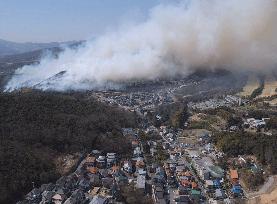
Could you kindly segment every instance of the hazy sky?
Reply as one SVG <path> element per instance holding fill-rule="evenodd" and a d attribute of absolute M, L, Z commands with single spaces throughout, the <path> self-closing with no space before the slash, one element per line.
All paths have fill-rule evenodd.
<path fill-rule="evenodd" d="M 161 2 L 170 2 L 170 0 L 0 0 L 0 39 L 3 39 L 22 42 L 28 41 L 39 42 L 57 41 L 78 40 L 96 36 L 108 30 L 111 30 L 119 25 L 120 23 L 131 19 L 135 21 L 141 21 L 147 16 L 149 9 L 150 9 Z"/>

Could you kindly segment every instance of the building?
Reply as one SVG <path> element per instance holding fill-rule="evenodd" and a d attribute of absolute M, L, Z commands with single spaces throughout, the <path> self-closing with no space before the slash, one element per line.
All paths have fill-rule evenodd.
<path fill-rule="evenodd" d="M 231 191 L 232 191 L 233 196 L 236 197 L 240 197 L 241 196 L 243 192 L 241 186 L 238 184 L 234 184 Z"/>
<path fill-rule="evenodd" d="M 231 168 L 230 173 L 230 177 L 231 181 L 233 184 L 237 183 L 239 178 L 238 171 L 236 170 L 232 170 Z"/>
<path fill-rule="evenodd" d="M 61 203 L 65 200 L 66 196 L 62 194 L 57 194 L 59 193 L 55 194 L 52 198 L 52 202 L 55 204 L 63 204 Z"/>
<path fill-rule="evenodd" d="M 193 160 L 192 164 L 196 170 L 198 174 L 202 180 L 205 180 L 204 176 L 206 172 L 214 171 L 212 169 L 214 164 L 211 158 L 209 157 L 203 157 L 203 158 L 195 160 Z"/>
<path fill-rule="evenodd" d="M 105 168 L 106 162 L 106 157 L 102 155 L 101 155 L 96 159 L 97 163 L 97 166 L 100 168 Z"/>
<path fill-rule="evenodd" d="M 133 149 L 139 146 L 139 142 L 137 140 L 133 140 L 132 143 L 132 147 Z"/>
<path fill-rule="evenodd" d="M 165 194 L 164 189 L 162 184 L 156 183 L 158 184 L 152 185 L 152 197 L 155 204 L 166 204 Z"/>
<path fill-rule="evenodd" d="M 98 172 L 98 168 L 96 167 L 87 167 L 87 171 L 92 174 L 97 174 Z"/>
<path fill-rule="evenodd" d="M 215 192 L 215 199 L 217 200 L 221 200 L 225 198 L 225 195 L 223 191 L 221 190 L 223 189 L 216 189 Z"/>
<path fill-rule="evenodd" d="M 133 173 L 133 167 L 131 161 L 126 160 L 125 162 L 124 160 L 123 169 L 124 171 L 128 173 Z"/>
<path fill-rule="evenodd" d="M 209 171 L 211 176 L 214 178 L 220 179 L 224 177 L 224 171 L 221 167 L 217 166 L 208 166 L 207 170 Z"/>
<path fill-rule="evenodd" d="M 93 156 L 88 156 L 85 160 L 85 161 L 84 165 L 89 166 L 95 166 L 96 162 L 96 158 Z"/>
<path fill-rule="evenodd" d="M 145 189 L 146 179 L 146 175 L 138 175 L 137 180 L 136 187 L 140 189 Z"/>
<path fill-rule="evenodd" d="M 109 202 L 108 198 L 103 196 L 98 195 L 94 197 L 93 198 L 89 204 L 108 204 Z"/>
<path fill-rule="evenodd" d="M 107 153 L 106 157 L 107 159 L 107 163 L 108 167 L 109 167 L 115 164 L 116 162 L 116 153 Z"/>
<path fill-rule="evenodd" d="M 254 129 L 261 128 L 265 127 L 267 119 L 268 118 L 264 118 L 261 120 L 253 118 L 249 118 L 244 122 L 244 126 L 247 128 L 250 127 L 248 128 Z"/>

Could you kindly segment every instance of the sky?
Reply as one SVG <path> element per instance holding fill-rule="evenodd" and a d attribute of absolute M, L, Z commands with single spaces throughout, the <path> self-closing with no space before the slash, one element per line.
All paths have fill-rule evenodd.
<path fill-rule="evenodd" d="M 114 29 L 129 21 L 136 22 L 142 21 L 147 17 L 149 10 L 160 3 L 166 3 L 173 0 L 0 0 L 0 39 L 2 39 L 19 42 L 48 42 L 59 41 L 82 40 L 95 37 Z"/>

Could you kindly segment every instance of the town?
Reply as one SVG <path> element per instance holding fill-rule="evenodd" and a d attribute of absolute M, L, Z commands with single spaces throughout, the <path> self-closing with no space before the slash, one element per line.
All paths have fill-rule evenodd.
<path fill-rule="evenodd" d="M 85 154 L 80 158 L 77 169 L 69 175 L 61 177 L 56 183 L 45 184 L 34 189 L 26 195 L 25 200 L 17 204 L 33 203 L 42 204 L 50 203 L 61 204 L 69 204 L 86 203 L 91 204 L 126 203 L 155 203 L 159 204 L 176 203 L 180 204 L 184 203 L 243 203 L 251 196 L 245 180 L 240 172 L 245 171 L 257 176 L 267 174 L 258 160 L 248 155 L 240 155 L 236 157 L 228 158 L 224 151 L 218 149 L 214 141 L 215 135 L 219 132 L 233 134 L 242 129 L 247 132 L 261 132 L 266 135 L 272 135 L 271 131 L 266 128 L 270 118 L 258 118 L 242 115 L 239 121 L 234 118 L 223 126 L 210 111 L 224 110 L 230 108 L 237 110 L 243 109 L 250 102 L 235 95 L 227 95 L 220 98 L 199 102 L 190 102 L 187 106 L 187 111 L 191 114 L 186 121 L 176 127 L 171 124 L 163 124 L 164 118 L 163 114 L 157 112 L 157 107 L 165 105 L 174 105 L 175 101 L 174 94 L 176 87 L 172 87 L 163 90 L 148 92 L 139 91 L 135 92 L 98 92 L 91 94 L 94 98 L 110 105 L 115 105 L 137 114 L 142 120 L 139 128 L 122 128 L 122 135 L 129 143 L 133 151 L 132 155 L 121 155 L 116 152 L 108 152 L 92 149 L 90 153 Z M 207 126 L 206 121 L 214 121 Z"/>

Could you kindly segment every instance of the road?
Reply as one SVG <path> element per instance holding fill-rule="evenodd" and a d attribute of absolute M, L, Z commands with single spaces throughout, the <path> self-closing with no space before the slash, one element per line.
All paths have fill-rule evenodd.
<path fill-rule="evenodd" d="M 175 195 L 174 191 L 178 190 L 177 189 L 169 188 L 169 191 L 170 195 L 169 193 L 170 197 L 170 204 L 175 204 L 175 199 L 174 201 Z"/>
<path fill-rule="evenodd" d="M 197 183 L 202 195 L 207 198 L 207 196 L 205 192 L 205 189 L 202 183 L 203 182 L 199 180 L 198 177 L 193 170 L 191 166 L 192 165 L 188 165 L 189 170 Z M 170 187 L 169 186 L 170 196 L 170 204 L 173 203 L 175 203 L 174 198 L 175 200 L 175 195 L 174 191 L 178 190 Z M 184 163 L 187 163 L 188 161 L 186 157 L 185 156 L 181 156 L 178 160 Z M 163 140 L 169 143 L 171 147 L 174 147 L 174 143 L 169 141 L 169 140 L 162 135 Z M 168 151 L 169 153 L 169 150 Z"/>

